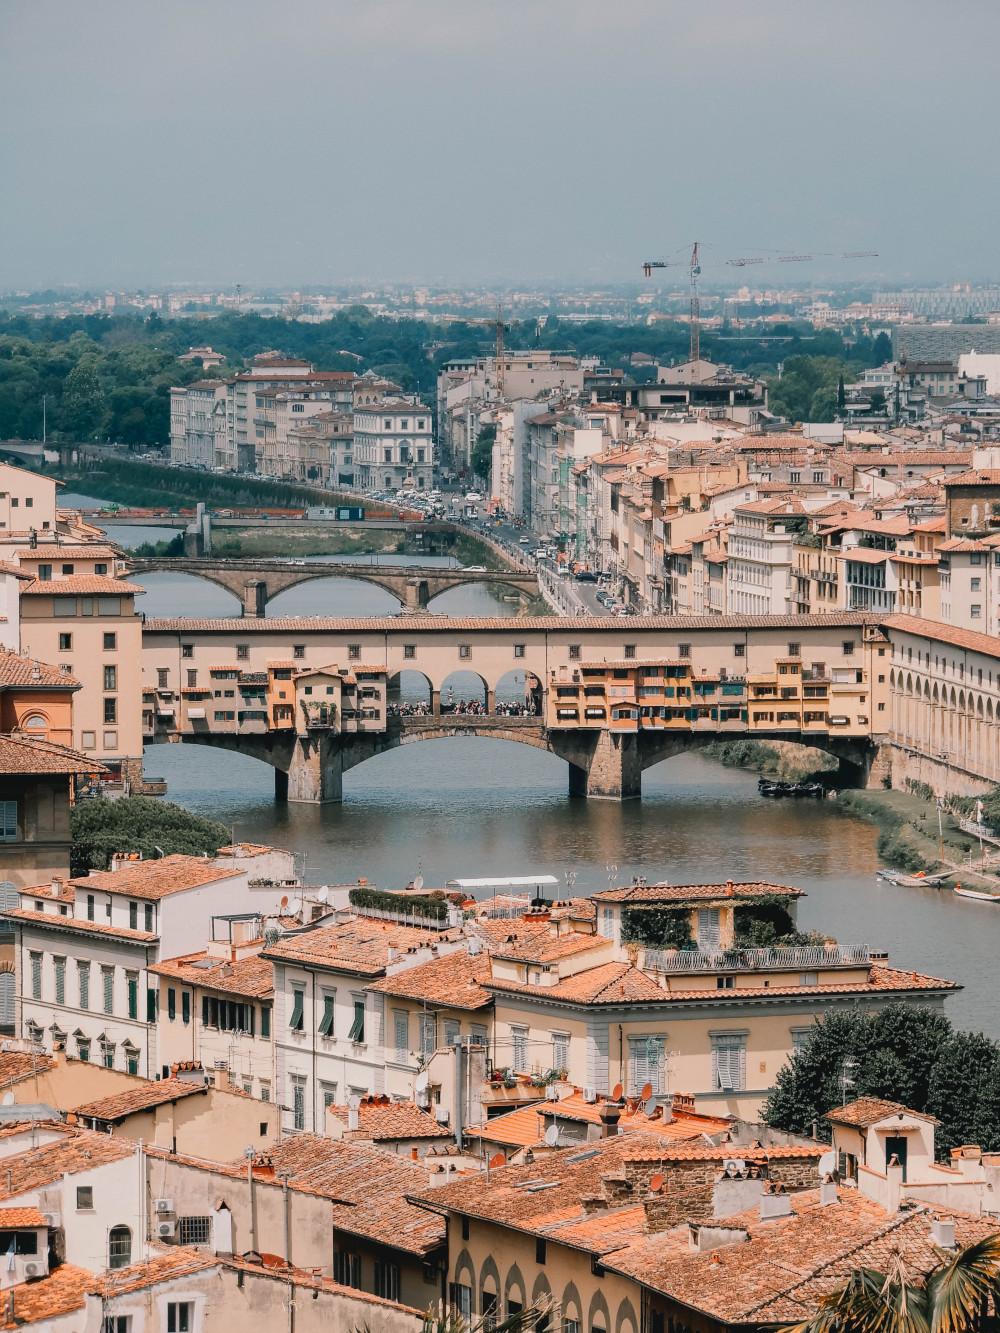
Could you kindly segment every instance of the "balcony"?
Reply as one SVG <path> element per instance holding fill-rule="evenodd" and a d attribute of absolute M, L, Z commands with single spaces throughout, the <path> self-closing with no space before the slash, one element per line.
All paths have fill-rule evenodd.
<path fill-rule="evenodd" d="M 688 974 L 772 971 L 816 971 L 832 967 L 842 968 L 866 966 L 872 961 L 868 945 L 846 946 L 822 946 L 731 949 L 713 952 L 701 951 L 686 951 L 668 952 L 646 949 L 643 970 L 667 974 Z"/>

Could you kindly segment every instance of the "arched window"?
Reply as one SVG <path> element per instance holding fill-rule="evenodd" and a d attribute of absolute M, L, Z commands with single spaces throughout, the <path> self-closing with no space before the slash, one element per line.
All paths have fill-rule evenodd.
<path fill-rule="evenodd" d="M 48 723 L 47 719 L 43 716 L 36 714 L 23 719 L 21 725 L 23 730 L 27 731 L 30 736 L 38 738 L 44 737 L 47 731 Z"/>
<path fill-rule="evenodd" d="M 126 1226 L 115 1226 L 109 1233 L 108 1265 L 110 1269 L 121 1269 L 129 1266 L 131 1262 L 131 1230 Z"/>

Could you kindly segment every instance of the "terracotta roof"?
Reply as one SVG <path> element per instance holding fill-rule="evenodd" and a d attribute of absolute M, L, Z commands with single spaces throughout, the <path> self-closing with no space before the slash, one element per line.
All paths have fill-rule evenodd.
<path fill-rule="evenodd" d="M 688 1225 L 659 1234 L 637 1238 L 601 1261 L 608 1267 L 709 1316 L 720 1325 L 748 1324 L 756 1327 L 804 1321 L 816 1313 L 819 1297 L 842 1286 L 853 1272 L 865 1266 L 885 1271 L 898 1249 L 912 1276 L 925 1274 L 940 1261 L 941 1252 L 930 1243 L 930 1229 L 934 1216 L 955 1220 L 958 1249 L 995 1233 L 996 1221 L 925 1205 L 893 1215 L 855 1190 L 841 1190 L 836 1204 L 821 1206 L 817 1190 L 794 1194 L 791 1215 L 762 1223 L 759 1208 L 710 1223 L 746 1232 L 743 1242 L 701 1251 L 691 1249 Z"/>
<path fill-rule="evenodd" d="M 52 545 L 43 543 L 37 547 L 20 547 L 11 552 L 18 560 L 40 563 L 63 561 L 113 559 L 126 559 L 126 552 L 110 545 L 90 544 L 84 542 L 77 544 L 62 544 Z"/>
<path fill-rule="evenodd" d="M 155 943 L 159 937 L 154 933 L 128 929 L 94 921 L 20 908 L 6 910 L 0 914 L 3 918 L 39 924 L 54 930 L 103 935 L 144 943 Z"/>
<path fill-rule="evenodd" d="M 929 640 L 947 643 L 972 651 L 983 653 L 990 657 L 997 657 L 998 640 L 988 635 L 934 621 L 898 614 L 885 616 L 882 622 L 886 627 L 918 636 Z"/>
<path fill-rule="evenodd" d="M 1000 485 L 1000 469 L 973 469 L 962 473 L 952 475 L 943 479 L 943 485 L 947 488 L 961 486 L 992 485 Z"/>
<path fill-rule="evenodd" d="M 546 963 L 597 949 L 607 951 L 611 946 L 611 941 L 599 935 L 571 932 L 556 936 L 539 933 L 519 942 L 498 946 L 494 955 L 505 959 L 526 962 Z"/>
<path fill-rule="evenodd" d="M 79 688 L 80 682 L 74 677 L 55 666 L 40 662 L 28 656 L 23 656 L 12 651 L 0 649 L 0 689 L 13 686 L 19 687 L 58 688 Z"/>
<path fill-rule="evenodd" d="M 194 1081 L 175 1078 L 169 1078 L 153 1082 L 144 1083 L 140 1086 L 83 1104 L 72 1109 L 79 1116 L 106 1121 L 116 1122 L 130 1115 L 144 1111 L 197 1094 L 206 1094 L 206 1085 Z"/>
<path fill-rule="evenodd" d="M 366 1302 L 375 1306 L 403 1311 L 422 1319 L 424 1312 L 397 1302 L 337 1283 L 332 1279 L 310 1271 L 288 1266 L 282 1262 L 255 1262 L 244 1256 L 231 1256 L 217 1260 L 225 1267 L 260 1278 L 284 1282 L 295 1287 L 304 1287 L 312 1290 L 347 1295 L 354 1301 Z"/>
<path fill-rule="evenodd" d="M 478 1010 L 492 1005 L 494 997 L 480 984 L 491 976 L 489 956 L 484 953 L 471 957 L 463 950 L 389 975 L 367 987 L 371 991 L 457 1009 Z"/>
<path fill-rule="evenodd" d="M 488 1143 L 499 1143 L 514 1149 L 537 1145 L 542 1141 L 547 1121 L 567 1121 L 597 1125 L 601 1124 L 600 1110 L 605 1098 L 592 1103 L 585 1102 L 582 1091 L 576 1090 L 571 1095 L 552 1102 L 543 1100 L 489 1119 L 485 1125 L 466 1128 L 465 1134 Z M 665 1151 L 664 1140 L 677 1142 L 728 1131 L 731 1121 L 707 1116 L 676 1116 L 670 1121 L 665 1121 L 660 1113 L 648 1116 L 637 1106 L 627 1103 L 617 1123 L 621 1133 L 639 1130 L 652 1137 L 646 1150 L 659 1160 Z"/>
<path fill-rule="evenodd" d="M 940 1121 L 929 1115 L 909 1110 L 902 1104 L 872 1097 L 864 1097 L 826 1113 L 824 1118 L 836 1123 L 864 1128 L 890 1116 L 905 1114 L 938 1125 Z"/>
<path fill-rule="evenodd" d="M 117 1297 L 219 1266 L 220 1260 L 214 1255 L 208 1255 L 187 1247 L 172 1247 L 164 1252 L 154 1254 L 147 1260 L 122 1269 L 106 1271 L 96 1282 L 91 1274 L 92 1284 L 89 1288 L 90 1293 L 112 1301 Z"/>
<path fill-rule="evenodd" d="M 44 1074 L 54 1066 L 55 1062 L 50 1056 L 25 1051 L 0 1052 L 0 1087 L 6 1088 L 31 1078 L 38 1074 Z"/>
<path fill-rule="evenodd" d="M 895 553 L 887 550 L 878 550 L 866 547 L 848 547 L 837 553 L 838 558 L 875 565 L 884 563 L 888 560 L 892 559 Z"/>
<path fill-rule="evenodd" d="M 329 1106 L 328 1113 L 342 1122 L 345 1128 L 345 1138 L 353 1140 L 357 1138 L 370 1139 L 376 1142 L 402 1139 L 451 1138 L 450 1131 L 444 1128 L 426 1111 L 411 1103 L 394 1102 L 387 1099 L 384 1103 L 375 1098 L 363 1097 L 358 1110 L 358 1130 L 349 1130 L 349 1108 L 345 1106 Z"/>
<path fill-rule="evenodd" d="M 84 1307 L 89 1286 L 95 1280 L 92 1272 L 64 1262 L 47 1276 L 32 1282 L 21 1283 L 9 1289 L 0 1303 L 0 1329 L 18 1329 L 28 1325 L 44 1327 L 47 1322 Z"/>
<path fill-rule="evenodd" d="M 221 867 L 211 860 L 190 855 L 174 854 L 154 860 L 120 862 L 118 870 L 92 872 L 86 876 L 75 878 L 70 881 L 75 887 L 119 893 L 137 898 L 157 900 L 174 893 L 237 876 L 243 873 L 236 867 Z"/>
<path fill-rule="evenodd" d="M 682 902 L 700 900 L 715 900 L 776 895 L 791 898 L 803 897 L 803 890 L 789 886 L 760 882 L 739 882 L 729 881 L 725 883 L 694 885 L 672 885 L 664 884 L 626 886 L 599 891 L 591 895 L 594 901 L 600 903 Z"/>
<path fill-rule="evenodd" d="M 80 752 L 51 742 L 11 736 L 0 736 L 0 772 L 30 774 L 83 774 L 102 773 L 107 771 L 102 764 Z"/>
<path fill-rule="evenodd" d="M 552 986 L 533 985 L 494 978 L 487 983 L 491 991 L 525 995 L 552 1002 L 587 1004 L 657 1003 L 665 1005 L 684 1002 L 713 1003 L 733 996 L 734 992 L 702 989 L 681 989 L 672 976 L 669 989 L 660 987 L 628 963 L 611 963 L 579 973 Z M 865 981 L 836 981 L 837 973 L 822 975 L 817 986 L 783 985 L 737 985 L 737 991 L 741 999 L 834 994 L 905 993 L 937 990 L 948 991 L 963 989 L 959 983 L 873 964 Z"/>
<path fill-rule="evenodd" d="M 22 596 L 35 595 L 47 595 L 51 596 L 107 594 L 112 595 L 136 595 L 146 591 L 141 586 L 127 581 L 109 576 L 83 574 L 48 580 L 35 580 L 22 589 Z"/>
<path fill-rule="evenodd" d="M 177 980 L 185 984 L 204 989 L 257 998 L 264 998 L 273 995 L 273 968 L 271 963 L 256 955 L 233 961 L 211 957 L 203 952 L 162 961 L 148 968 L 148 972 Z M 198 965 L 209 962 L 210 966 Z"/>
<path fill-rule="evenodd" d="M 14 1199 L 61 1180 L 63 1175 L 89 1171 L 102 1164 L 120 1161 L 135 1154 L 136 1145 L 124 1139 L 81 1129 L 67 1129 L 60 1139 L 4 1157 L 4 1169 L 0 1176 L 0 1200 Z"/>
<path fill-rule="evenodd" d="M 0 1206 L 0 1229 L 13 1228 L 47 1228 L 48 1224 L 37 1207 L 6 1207 Z"/>
<path fill-rule="evenodd" d="M 375 976 L 383 972 L 388 964 L 390 947 L 403 951 L 451 938 L 444 932 L 423 930 L 391 922 L 359 918 L 309 931 L 301 935 L 276 942 L 265 950 L 261 957 L 280 962 L 295 961 L 324 965 L 347 971 Z"/>

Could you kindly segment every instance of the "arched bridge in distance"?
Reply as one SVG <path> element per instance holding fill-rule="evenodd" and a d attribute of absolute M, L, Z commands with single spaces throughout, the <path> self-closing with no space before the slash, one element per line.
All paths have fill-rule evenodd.
<path fill-rule="evenodd" d="M 430 600 L 449 589 L 475 584 L 492 584 L 507 587 L 520 594 L 525 603 L 540 596 L 537 576 L 532 573 L 508 568 L 482 571 L 458 567 L 426 567 L 288 560 L 130 557 L 130 570 L 135 576 L 147 572 L 170 572 L 196 577 L 226 589 L 240 599 L 243 616 L 264 617 L 269 601 L 286 589 L 319 579 L 337 578 L 367 582 L 388 591 L 408 610 L 426 610 Z"/>
<path fill-rule="evenodd" d="M 548 751 L 568 763 L 570 793 L 618 800 L 641 795 L 641 772 L 658 762 L 720 738 L 774 739 L 824 750 L 838 759 L 847 781 L 865 784 L 886 737 L 891 641 L 878 619 L 845 612 L 813 617 L 455 618 L 409 615 L 374 618 L 146 619 L 143 632 L 144 727 L 146 743 L 177 742 L 241 751 L 274 767 L 277 795 L 313 802 L 341 799 L 343 773 L 379 754 L 406 744 L 460 735 L 508 740 Z M 398 716 L 390 706 L 406 671 L 423 677 L 429 705 L 420 716 Z M 523 675 L 533 715 L 509 716 L 496 704 L 498 688 L 513 671 Z M 479 706 L 474 713 L 448 710 L 448 682 L 458 671 L 478 677 Z M 328 693 L 344 705 L 317 712 Z M 342 681 L 358 693 L 341 696 Z"/>

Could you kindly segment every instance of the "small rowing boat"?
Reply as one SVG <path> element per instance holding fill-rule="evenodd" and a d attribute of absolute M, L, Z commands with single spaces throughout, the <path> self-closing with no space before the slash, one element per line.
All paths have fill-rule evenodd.
<path fill-rule="evenodd" d="M 994 903 L 1000 903 L 1000 895 L 993 894 L 985 892 L 963 889 L 960 885 L 956 884 L 954 891 L 957 895 L 962 897 L 967 898 Z"/>

